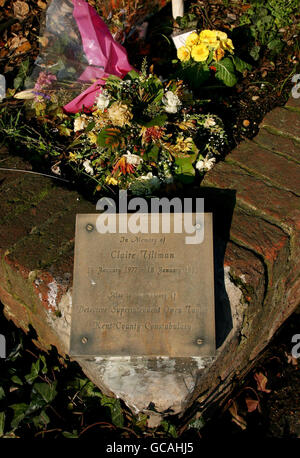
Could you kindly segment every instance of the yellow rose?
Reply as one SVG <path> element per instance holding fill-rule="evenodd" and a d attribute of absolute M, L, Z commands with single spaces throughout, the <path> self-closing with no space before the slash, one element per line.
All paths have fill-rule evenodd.
<path fill-rule="evenodd" d="M 219 40 L 224 41 L 228 39 L 226 38 L 228 38 L 226 33 L 221 31 L 216 31 L 216 35 Z"/>
<path fill-rule="evenodd" d="M 191 55 L 193 59 L 197 62 L 201 62 L 205 61 L 208 57 L 209 55 L 209 51 L 208 47 L 204 44 L 201 44 L 194 46 L 192 49 Z"/>
<path fill-rule="evenodd" d="M 184 62 L 189 60 L 190 58 L 190 51 L 187 47 L 183 46 L 177 50 L 177 56 L 179 59 L 179 60 Z"/>
<path fill-rule="evenodd" d="M 191 47 L 197 44 L 198 44 L 199 39 L 199 35 L 196 32 L 192 32 L 186 39 L 185 45 Z"/>
<path fill-rule="evenodd" d="M 213 56 L 214 60 L 218 62 L 219 61 L 224 57 L 225 53 L 225 51 L 221 48 L 219 48 L 214 51 Z"/>
<path fill-rule="evenodd" d="M 228 38 L 228 39 L 222 42 L 222 45 L 223 49 L 229 51 L 231 53 L 233 53 L 234 47 L 231 39 Z"/>
<path fill-rule="evenodd" d="M 200 34 L 200 42 L 202 42 L 214 48 L 217 48 L 219 45 L 216 31 L 208 30 L 203 30 Z"/>

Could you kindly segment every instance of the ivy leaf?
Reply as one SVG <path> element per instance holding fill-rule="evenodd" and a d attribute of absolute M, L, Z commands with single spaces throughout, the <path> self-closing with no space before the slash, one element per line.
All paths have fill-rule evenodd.
<path fill-rule="evenodd" d="M 218 79 L 223 82 L 226 86 L 230 87 L 234 86 L 237 82 L 237 78 L 234 73 L 234 66 L 232 61 L 230 58 L 226 57 L 220 61 L 215 63 L 216 71 L 215 75 L 217 79 Z"/>
<path fill-rule="evenodd" d="M 173 438 L 177 438 L 177 432 L 175 426 L 168 422 L 169 421 L 163 420 L 161 423 L 161 425 L 166 433 L 170 434 Z"/>
<path fill-rule="evenodd" d="M 277 53 L 281 52 L 281 51 L 283 47 L 284 46 L 282 41 L 279 39 L 274 39 L 270 41 L 267 46 L 268 46 L 269 49 L 276 52 Z"/>
<path fill-rule="evenodd" d="M 56 381 L 50 384 L 46 383 L 35 383 L 33 387 L 33 392 L 34 394 L 38 394 L 47 404 L 53 401 L 57 394 L 56 387 L 57 382 Z"/>
<path fill-rule="evenodd" d="M 14 384 L 22 386 L 23 384 L 22 380 L 17 376 L 16 375 L 11 378 L 11 379 Z"/>
<path fill-rule="evenodd" d="M 40 359 L 39 359 L 34 363 L 32 363 L 31 370 L 30 374 L 26 375 L 25 378 L 27 382 L 27 383 L 32 384 L 37 377 L 38 377 L 40 369 Z"/>
<path fill-rule="evenodd" d="M 38 415 L 32 419 L 32 420 L 34 424 L 37 429 L 41 429 L 47 426 L 50 421 L 50 419 L 46 413 L 45 410 L 41 410 L 43 411 Z"/>
<path fill-rule="evenodd" d="M 121 405 L 119 399 L 116 399 L 108 397 L 104 395 L 103 394 L 101 401 L 101 405 L 109 408 L 110 410 L 112 422 L 115 426 L 119 427 L 123 427 L 124 423 L 124 417 L 123 417 Z"/>
<path fill-rule="evenodd" d="M 0 436 L 1 438 L 4 434 L 5 418 L 5 412 L 0 412 Z"/>
<path fill-rule="evenodd" d="M 5 392 L 3 388 L 3 387 L 0 386 L 0 399 L 1 401 L 4 397 L 5 399 Z"/>
<path fill-rule="evenodd" d="M 19 425 L 22 420 L 26 417 L 26 414 L 28 409 L 28 405 L 24 403 L 20 403 L 18 404 L 14 404 L 9 406 L 14 410 L 14 416 L 12 421 L 11 422 L 11 427 L 14 429 L 16 429 Z"/>
<path fill-rule="evenodd" d="M 43 364 L 43 366 L 41 370 L 42 374 L 45 374 L 43 375 L 47 374 L 48 370 L 45 356 L 43 355 L 41 355 L 39 359 Z"/>
<path fill-rule="evenodd" d="M 260 53 L 260 46 L 255 46 L 251 48 L 250 53 L 251 57 L 256 61 L 259 59 Z"/>

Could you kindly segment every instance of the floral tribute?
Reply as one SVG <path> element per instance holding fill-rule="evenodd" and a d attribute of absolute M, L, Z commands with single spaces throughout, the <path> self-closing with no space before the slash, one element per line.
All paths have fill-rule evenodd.
<path fill-rule="evenodd" d="M 251 66 L 236 56 L 234 54 L 234 46 L 232 41 L 225 32 L 217 30 L 202 30 L 200 33 L 192 32 L 187 36 L 184 46 L 181 46 L 177 51 L 177 56 L 183 67 L 183 69 L 195 72 L 198 82 L 204 83 L 210 76 L 212 70 L 215 74 L 215 77 L 227 86 L 232 87 L 237 83 L 236 71 L 242 73 L 247 69 L 251 69 Z"/>
<path fill-rule="evenodd" d="M 107 187 L 117 186 L 129 190 L 134 194 L 150 195 L 162 185 L 166 185 L 178 180 L 187 183 L 193 182 L 196 175 L 211 169 L 226 145 L 226 136 L 221 120 L 215 115 L 202 113 L 201 101 L 193 99 L 193 95 L 181 80 L 162 81 L 152 73 L 148 73 L 145 62 L 141 72 L 131 71 L 122 79 L 112 74 L 108 77 L 104 88 L 96 98 L 93 106 L 89 109 L 76 114 L 67 114 L 58 106 L 55 75 L 41 73 L 34 88 L 26 93 L 30 107 L 34 110 L 40 124 L 55 125 L 60 135 L 65 137 L 64 158 L 78 172 L 85 174 L 93 179 L 97 190 Z M 57 165 L 54 171 L 59 172 Z"/>

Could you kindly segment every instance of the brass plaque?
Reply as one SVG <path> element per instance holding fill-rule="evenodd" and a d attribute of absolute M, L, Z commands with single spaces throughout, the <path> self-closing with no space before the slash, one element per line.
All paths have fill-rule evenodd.
<path fill-rule="evenodd" d="M 75 244 L 75 256 L 70 354 L 76 356 L 168 356 L 172 357 L 211 356 L 215 354 L 214 286 L 213 263 L 212 218 L 211 213 L 199 214 L 190 214 L 197 228 L 205 231 L 202 243 L 186 244 L 187 233 L 175 233 L 173 223 L 183 218 L 182 214 L 171 214 L 170 233 L 164 233 L 161 229 L 161 221 L 158 233 L 124 233 L 124 223 L 122 231 L 118 220 L 115 233 L 100 233 L 97 228 L 97 220 L 99 214 L 77 214 Z M 151 214 L 144 214 L 139 216 L 150 226 Z M 126 222 L 133 215 L 121 214 Z"/>

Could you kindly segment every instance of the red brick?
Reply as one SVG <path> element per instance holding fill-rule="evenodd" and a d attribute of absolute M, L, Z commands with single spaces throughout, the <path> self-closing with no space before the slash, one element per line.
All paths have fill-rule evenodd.
<path fill-rule="evenodd" d="M 267 286 L 265 283 L 265 267 L 259 258 L 253 253 L 231 242 L 227 243 L 225 255 L 224 264 L 230 267 L 236 277 L 243 283 L 245 283 L 245 289 L 247 290 L 247 294 L 245 297 L 248 302 L 252 302 L 255 301 L 259 303 L 263 300 L 265 293 L 265 289 Z"/>
<path fill-rule="evenodd" d="M 257 214 L 263 214 L 272 219 L 277 220 L 278 225 L 284 223 L 292 229 L 300 229 L 300 212 L 299 199 L 292 193 L 265 183 L 261 178 L 248 172 L 244 169 L 240 168 L 237 164 L 231 164 L 226 161 L 218 164 L 205 178 L 203 182 L 204 187 L 206 185 L 229 189 L 236 190 L 236 196 L 237 200 L 247 205 L 253 209 L 257 210 Z"/>
<path fill-rule="evenodd" d="M 262 122 L 260 127 L 268 126 L 276 129 L 288 135 L 293 137 L 297 137 L 300 142 L 300 113 L 296 112 L 282 108 L 276 108 L 268 113 Z"/>
<path fill-rule="evenodd" d="M 295 160 L 300 163 L 300 144 L 292 139 L 278 135 L 273 134 L 269 132 L 264 128 L 262 128 L 257 136 L 252 140 L 257 144 L 274 152 L 278 152 L 278 153 L 288 157 L 289 158 Z"/>
<path fill-rule="evenodd" d="M 73 207 L 68 209 L 62 214 L 55 214 L 28 236 L 22 239 L 18 242 L 7 257 L 11 264 L 15 262 L 23 266 L 28 272 L 32 270 L 39 269 L 52 264 L 63 255 L 65 245 L 70 243 L 74 240 L 75 234 L 75 221 L 77 213 L 89 213 L 93 211 L 94 207 L 92 204 L 85 201 L 77 201 L 74 194 L 75 201 Z"/>
<path fill-rule="evenodd" d="M 282 263 L 282 269 L 285 269 L 289 254 L 289 237 L 279 228 L 258 217 L 254 214 L 249 213 L 244 209 L 237 206 L 233 215 L 230 235 L 230 239 L 238 242 L 256 253 L 260 254 L 264 259 L 266 263 L 270 266 L 277 263 Z"/>
<path fill-rule="evenodd" d="M 49 189 L 49 193 L 44 196 L 40 202 L 31 205 L 15 216 L 14 216 L 12 224 L 11 218 L 0 225 L 0 247 L 4 250 L 8 249 L 15 243 L 22 238 L 29 235 L 31 231 L 38 230 L 39 226 L 43 224 L 57 213 L 66 211 L 66 206 L 74 206 L 77 202 L 78 194 L 59 187 L 53 187 Z M 27 198 L 25 190 L 24 192 L 24 199 Z"/>
<path fill-rule="evenodd" d="M 281 188 L 295 193 L 300 196 L 300 167 L 293 162 L 272 152 L 260 147 L 251 141 L 241 143 L 227 158 L 228 162 L 236 162 L 250 170 L 255 174 L 262 176 Z"/>
<path fill-rule="evenodd" d="M 286 108 L 287 107 L 295 108 L 300 110 L 300 97 L 296 98 L 291 96 L 286 104 Z M 298 92 L 299 94 L 299 89 Z"/>

